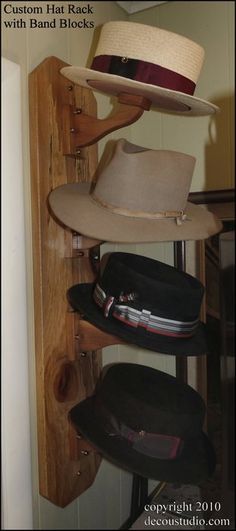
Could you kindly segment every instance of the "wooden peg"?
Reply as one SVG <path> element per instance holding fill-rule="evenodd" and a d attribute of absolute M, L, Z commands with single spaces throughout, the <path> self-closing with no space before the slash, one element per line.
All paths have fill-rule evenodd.
<path fill-rule="evenodd" d="M 118 337 L 111 334 L 105 332 L 99 329 L 92 324 L 82 319 L 78 320 L 76 333 L 78 337 L 79 345 L 79 351 L 91 351 L 104 348 L 104 347 L 116 344 L 126 344 L 123 340 Z"/>
<path fill-rule="evenodd" d="M 65 246 L 64 247 L 64 258 L 73 258 L 80 257 L 84 256 L 85 252 L 91 249 L 95 248 L 95 252 L 98 245 L 100 245 L 103 241 L 94 239 L 81 235 L 78 233 L 67 230 L 65 230 L 64 235 Z M 99 255 L 99 251 L 98 252 Z"/>
<path fill-rule="evenodd" d="M 120 93 L 118 97 L 118 105 L 114 113 L 103 120 L 87 114 L 80 108 L 76 113 L 76 108 L 70 105 L 64 105 L 62 117 L 63 123 L 63 149 L 65 155 L 77 154 L 78 149 L 95 143 L 109 133 L 113 131 L 133 123 L 139 119 L 145 110 L 149 110 L 151 105 L 151 101 L 144 97 L 133 94 Z"/>
<path fill-rule="evenodd" d="M 88 455 L 92 453 L 96 453 L 96 448 L 92 445 L 85 439 L 77 434 L 76 438 L 77 442 L 77 445 L 80 455 Z"/>
<path fill-rule="evenodd" d="M 97 454 L 97 452 L 96 448 L 89 443 L 86 439 L 84 439 L 82 435 L 78 434 L 74 426 L 69 421 L 69 439 L 70 443 L 69 445 L 70 455 L 70 459 L 74 461 L 79 461 L 84 457 L 88 457 Z"/>

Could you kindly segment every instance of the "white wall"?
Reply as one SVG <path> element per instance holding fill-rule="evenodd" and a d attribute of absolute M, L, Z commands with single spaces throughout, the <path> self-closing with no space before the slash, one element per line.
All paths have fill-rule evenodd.
<path fill-rule="evenodd" d="M 30 425 L 28 367 L 27 320 L 25 236 L 24 217 L 24 200 L 22 150 L 21 95 L 20 66 L 3 58 L 2 63 L 2 258 L 2 388 L 3 392 L 2 409 L 2 487 L 3 529 L 32 529 L 32 495 L 31 470 Z"/>

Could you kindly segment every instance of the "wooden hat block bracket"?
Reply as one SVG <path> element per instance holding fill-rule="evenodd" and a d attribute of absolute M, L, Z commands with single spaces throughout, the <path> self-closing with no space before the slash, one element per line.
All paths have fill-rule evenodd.
<path fill-rule="evenodd" d="M 63 131 L 64 153 L 69 155 L 79 153 L 79 148 L 91 145 L 113 131 L 133 123 L 140 118 L 145 110 L 149 110 L 151 105 L 151 101 L 142 96 L 120 93 L 118 96 L 118 105 L 112 115 L 104 119 L 100 119 L 86 113 L 83 107 L 78 107 L 71 105 L 64 105 L 62 110 L 63 126 Z M 70 130 L 70 135 L 67 134 Z M 72 88 L 73 85 L 68 86 Z"/>
<path fill-rule="evenodd" d="M 37 406 L 39 479 L 40 494 L 58 506 L 64 507 L 86 490 L 94 481 L 102 458 L 87 442 L 78 436 L 68 419 L 68 413 L 73 406 L 93 393 L 102 369 L 101 348 L 110 344 L 123 343 L 117 338 L 100 331 L 82 319 L 68 304 L 66 294 L 69 287 L 80 282 L 92 282 L 96 276 L 99 264 L 101 241 L 91 239 L 72 232 L 55 220 L 48 207 L 48 196 L 52 189 L 67 183 L 91 181 L 97 167 L 98 158 L 96 141 L 109 132 L 134 121 L 142 114 L 147 103 L 143 101 L 132 103 L 132 96 L 121 95 L 117 112 L 112 118 L 97 120 L 96 101 L 92 91 L 72 84 L 60 74 L 60 68 L 69 65 L 55 57 L 48 57 L 29 74 L 31 174 L 34 294 Z"/>

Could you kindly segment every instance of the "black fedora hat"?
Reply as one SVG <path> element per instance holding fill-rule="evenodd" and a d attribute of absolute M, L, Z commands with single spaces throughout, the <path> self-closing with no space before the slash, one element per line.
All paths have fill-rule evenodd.
<path fill-rule="evenodd" d="M 213 473 L 215 468 L 215 453 L 210 441 L 202 429 L 205 413 L 205 405 L 200 395 L 188 385 L 170 375 L 146 366 L 127 363 L 117 363 L 104 368 L 96 393 L 73 407 L 69 414 L 70 420 L 76 428 L 102 455 L 120 467 L 142 476 L 163 481 L 172 482 L 199 484 Z"/>
<path fill-rule="evenodd" d="M 135 254 L 117 252 L 111 254 L 97 283 L 73 285 L 68 291 L 67 295 L 69 302 L 73 308 L 83 314 L 84 318 L 94 325 L 106 332 L 119 337 L 125 341 L 156 352 L 174 355 L 184 355 L 193 356 L 206 354 L 207 348 L 205 336 L 205 325 L 199 321 L 199 315 L 204 289 L 201 283 L 194 277 L 162 262 Z"/>

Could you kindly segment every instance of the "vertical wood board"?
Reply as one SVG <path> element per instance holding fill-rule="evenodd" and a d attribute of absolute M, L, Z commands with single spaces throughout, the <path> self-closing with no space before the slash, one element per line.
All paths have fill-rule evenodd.
<path fill-rule="evenodd" d="M 62 105 L 73 105 L 85 109 L 87 113 L 96 116 L 96 101 L 91 91 L 71 84 L 60 73 L 60 69 L 68 64 L 54 57 L 48 57 L 29 75 L 30 115 L 32 219 L 33 223 L 34 292 L 36 367 L 39 464 L 39 472 L 40 494 L 59 506 L 64 507 L 90 486 L 95 478 L 101 459 L 96 453 L 90 452 L 88 456 L 80 454 L 74 429 L 67 420 L 69 410 L 77 403 L 92 393 L 101 370 L 101 352 L 88 352 L 85 357 L 80 355 L 78 342 L 75 338 L 78 315 L 71 312 L 66 297 L 67 289 L 74 284 L 94 280 L 94 272 L 88 248 L 99 243 L 80 238 L 82 251 L 78 253 L 75 248 L 75 237 L 72 232 L 58 223 L 50 214 L 48 207 L 48 196 L 51 190 L 58 186 L 71 182 L 91 181 L 97 165 L 97 144 L 81 149 L 79 157 L 68 157 L 63 154 L 62 127 Z"/>

